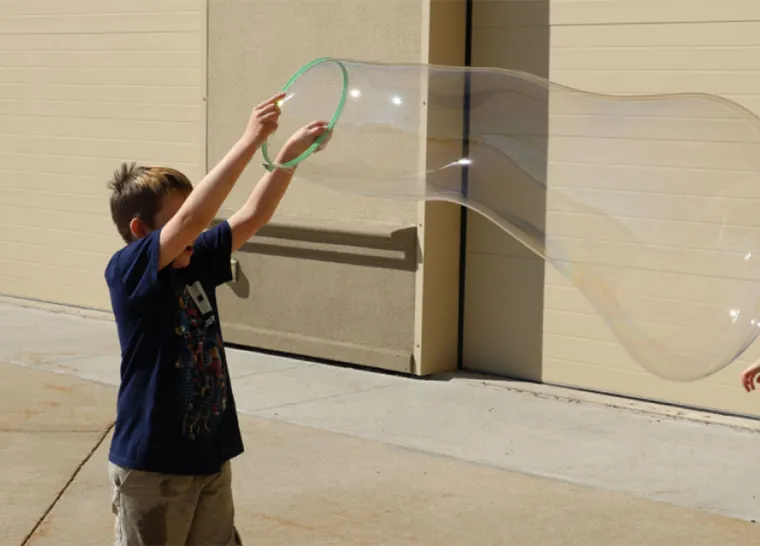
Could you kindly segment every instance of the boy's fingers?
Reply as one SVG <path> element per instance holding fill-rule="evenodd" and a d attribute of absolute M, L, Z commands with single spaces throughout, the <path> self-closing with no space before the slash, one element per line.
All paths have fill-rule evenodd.
<path fill-rule="evenodd" d="M 332 136 L 332 131 L 329 131 L 323 140 L 320 144 L 318 148 L 319 151 L 325 149 L 331 140 Z"/>
<path fill-rule="evenodd" d="M 259 110 L 264 108 L 270 105 L 275 105 L 278 101 L 283 99 L 288 94 L 285 92 L 281 92 L 260 103 L 255 107 L 255 110 Z"/>
<path fill-rule="evenodd" d="M 278 105 L 276 104 L 269 104 L 258 110 L 259 114 L 264 113 L 271 112 L 275 112 L 279 113 L 280 109 Z"/>
<path fill-rule="evenodd" d="M 260 124 L 264 124 L 269 125 L 273 123 L 279 123 L 279 115 L 276 113 L 269 113 L 258 117 L 260 118 L 256 121 Z"/>
<path fill-rule="evenodd" d="M 281 100 L 285 98 L 287 96 L 287 92 L 279 92 L 271 97 L 266 101 L 263 103 L 267 104 L 271 104 L 276 103 Z"/>
<path fill-rule="evenodd" d="M 311 122 L 306 126 L 308 129 L 312 129 L 318 127 L 322 127 L 320 126 L 327 127 L 329 123 L 325 121 L 321 121 L 317 120 L 319 121 L 313 121 Z"/>
<path fill-rule="evenodd" d="M 308 129 L 311 134 L 320 134 L 324 133 L 328 131 L 328 124 L 321 122 L 315 122 L 310 124 Z"/>

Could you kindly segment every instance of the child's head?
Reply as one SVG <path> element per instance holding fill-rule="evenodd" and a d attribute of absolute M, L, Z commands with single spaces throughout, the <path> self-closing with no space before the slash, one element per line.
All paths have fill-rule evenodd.
<path fill-rule="evenodd" d="M 137 240 L 162 227 L 174 216 L 192 190 L 192 185 L 185 175 L 171 168 L 137 166 L 133 164 L 124 164 L 114 174 L 114 178 L 108 183 L 112 193 L 110 204 L 112 218 L 122 238 L 128 243 Z"/>

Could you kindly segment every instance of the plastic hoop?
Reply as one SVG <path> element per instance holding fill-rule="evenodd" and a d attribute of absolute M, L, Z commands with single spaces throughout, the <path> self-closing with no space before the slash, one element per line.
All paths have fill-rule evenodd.
<path fill-rule="evenodd" d="M 265 161 L 264 166 L 270 171 L 277 169 L 291 169 L 306 159 L 316 151 L 333 128 L 339 119 L 345 105 L 348 93 L 348 73 L 344 65 L 340 61 L 327 57 L 323 57 L 315 60 L 305 65 L 294 74 L 282 88 L 282 92 L 287 92 L 295 82 L 299 78 L 316 65 L 328 62 L 333 62 L 337 63 L 341 70 L 343 77 L 343 85 L 339 102 L 337 108 L 328 124 L 326 132 L 318 137 L 310 147 L 294 159 L 281 164 L 272 161 L 269 151 L 268 142 L 265 141 L 262 147 L 262 154 Z"/>

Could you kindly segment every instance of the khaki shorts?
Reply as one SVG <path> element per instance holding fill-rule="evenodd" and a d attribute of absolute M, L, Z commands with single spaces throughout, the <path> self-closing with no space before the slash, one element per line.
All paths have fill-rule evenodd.
<path fill-rule="evenodd" d="M 234 524 L 234 508 L 231 485 L 231 470 L 229 460 L 218 474 L 203 476 L 170 475 L 126 469 L 109 463 L 109 473 L 113 488 L 112 510 L 115 516 L 115 546 L 238 546 L 243 545 Z"/>

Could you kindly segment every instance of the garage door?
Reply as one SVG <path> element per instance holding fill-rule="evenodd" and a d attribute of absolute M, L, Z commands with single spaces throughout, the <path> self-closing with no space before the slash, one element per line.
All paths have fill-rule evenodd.
<path fill-rule="evenodd" d="M 5 0 L 0 3 L 0 243 L 0 294 L 95 308 L 110 308 L 102 272 L 112 252 L 122 244 L 110 221 L 106 181 L 122 161 L 171 164 L 197 181 L 205 170 L 206 0 Z"/>
<path fill-rule="evenodd" d="M 551 15 L 551 46 L 550 79 L 578 88 L 607 93 L 661 93 L 689 91 L 715 93 L 732 99 L 760 114 L 760 3 L 755 0 L 671 0 L 667 2 L 640 0 L 573 2 L 553 0 Z M 638 397 L 667 401 L 732 412 L 760 415 L 760 398 L 748 396 L 740 388 L 738 377 L 747 360 L 760 356 L 757 345 L 751 349 L 744 360 L 703 381 L 681 384 L 660 380 L 645 372 L 630 358 L 580 293 L 555 271 L 547 267 L 545 288 L 543 358 L 542 376 L 545 381 Z"/>

